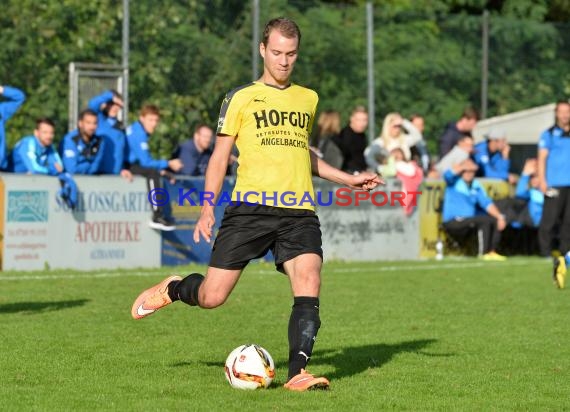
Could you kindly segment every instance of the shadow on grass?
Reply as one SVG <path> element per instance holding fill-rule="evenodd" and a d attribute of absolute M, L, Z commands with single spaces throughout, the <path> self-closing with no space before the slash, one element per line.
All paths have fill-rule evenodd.
<path fill-rule="evenodd" d="M 373 344 L 367 345 L 346 347 L 335 349 L 316 350 L 314 351 L 309 364 L 309 370 L 312 365 L 332 365 L 335 371 L 324 375 L 330 379 L 337 379 L 351 376 L 359 374 L 370 368 L 379 368 L 393 359 L 393 357 L 401 353 L 412 353 L 424 356 L 435 357 L 445 357 L 454 356 L 454 354 L 446 353 L 441 354 L 424 352 L 422 351 L 436 341 L 435 339 L 424 339 L 390 344 Z M 221 360 L 216 362 L 210 361 L 200 361 L 199 363 L 209 366 L 221 368 L 226 360 Z M 287 368 L 287 361 L 276 362 L 276 367 L 281 368 Z M 188 362 L 182 362 L 171 366 L 187 366 Z M 283 383 L 276 379 L 278 385 Z"/>
<path fill-rule="evenodd" d="M 76 300 L 61 301 L 49 302 L 21 302 L 5 304 L 0 304 L 0 314 L 13 314 L 15 313 L 30 314 L 60 310 L 73 308 L 76 307 L 81 306 L 90 301 L 87 299 L 80 299 Z"/>
<path fill-rule="evenodd" d="M 347 347 L 337 349 L 315 350 L 312 355 L 309 365 L 334 365 L 335 371 L 326 375 L 330 379 L 337 379 L 352 376 L 363 372 L 370 368 L 379 368 L 393 359 L 393 357 L 401 353 L 413 353 L 425 356 L 453 356 L 453 354 L 434 354 L 421 351 L 437 340 L 433 339 L 423 339 L 391 344 L 375 344 Z"/>

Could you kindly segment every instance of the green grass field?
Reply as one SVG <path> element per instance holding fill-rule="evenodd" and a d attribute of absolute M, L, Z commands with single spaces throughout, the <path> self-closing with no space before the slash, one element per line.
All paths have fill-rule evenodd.
<path fill-rule="evenodd" d="M 204 267 L 167 268 L 156 271 L 132 270 L 85 273 L 66 272 L 0 273 L 0 411 L 118 410 L 122 411 L 177 410 L 236 410 L 251 411 L 336 410 L 373 411 L 390 409 L 413 410 L 570 410 L 570 365 L 569 290 L 556 291 L 549 278 L 550 265 L 545 259 L 513 259 L 499 263 L 464 260 L 420 262 L 332 263 L 325 265 L 321 301 L 321 328 L 309 370 L 331 378 L 331 390 L 293 394 L 282 388 L 287 372 L 287 325 L 292 301 L 287 279 L 268 264 L 251 264 L 226 304 L 209 312 L 177 303 L 145 319 L 136 322 L 130 318 L 130 305 L 139 292 L 171 273 L 187 273 Z M 239 344 L 255 342 L 269 350 L 276 362 L 277 376 L 270 390 L 240 391 L 228 386 L 222 369 L 227 354 Z"/>

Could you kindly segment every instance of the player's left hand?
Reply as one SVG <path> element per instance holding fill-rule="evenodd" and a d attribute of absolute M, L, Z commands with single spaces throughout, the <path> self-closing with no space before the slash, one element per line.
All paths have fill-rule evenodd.
<path fill-rule="evenodd" d="M 377 174 L 369 172 L 361 172 L 360 174 L 351 176 L 351 180 L 346 184 L 353 189 L 371 191 L 379 185 L 384 185 L 385 181 Z"/>

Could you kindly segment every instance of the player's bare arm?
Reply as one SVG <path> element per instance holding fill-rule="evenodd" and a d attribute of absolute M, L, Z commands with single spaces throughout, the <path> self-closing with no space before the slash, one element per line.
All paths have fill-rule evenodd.
<path fill-rule="evenodd" d="M 546 161 L 549 152 L 548 149 L 541 148 L 538 152 L 537 166 L 538 176 L 540 184 L 539 188 L 542 193 L 546 193 L 547 189 L 546 174 Z"/>
<path fill-rule="evenodd" d="M 232 148 L 235 141 L 235 137 L 225 136 L 218 136 L 213 153 L 210 159 L 206 173 L 205 182 L 205 192 L 215 194 L 211 204 L 206 201 L 202 207 L 200 217 L 196 224 L 193 237 L 195 242 L 198 243 L 201 235 L 210 244 L 212 233 L 212 229 L 215 223 L 214 210 L 214 205 L 219 195 L 225 177 Z"/>
<path fill-rule="evenodd" d="M 343 184 L 353 189 L 370 191 L 372 190 L 381 184 L 385 184 L 384 180 L 375 173 L 367 172 L 363 172 L 357 175 L 352 175 L 333 167 L 321 159 L 312 151 L 310 151 L 312 173 L 326 180 L 336 183 Z"/>

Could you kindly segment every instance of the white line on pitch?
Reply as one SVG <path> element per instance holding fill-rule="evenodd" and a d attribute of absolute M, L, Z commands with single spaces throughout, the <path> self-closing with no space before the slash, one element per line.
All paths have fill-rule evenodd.
<path fill-rule="evenodd" d="M 385 265 L 379 261 L 378 266 L 371 265 L 363 267 L 327 268 L 326 263 L 323 271 L 337 273 L 370 272 L 404 271 L 415 270 L 433 270 L 452 269 L 475 268 L 479 267 L 502 266 L 506 268 L 512 266 L 525 266 L 531 264 L 543 264 L 547 262 L 536 260 L 523 260 L 500 262 L 475 262 L 433 263 L 422 265 L 423 264 L 401 266 L 397 265 Z M 167 273 L 157 270 L 157 272 L 135 272 L 130 270 L 126 272 L 79 273 L 65 274 L 58 275 L 54 274 L 4 276 L 0 275 L 0 281 L 44 280 L 68 279 L 72 280 L 77 279 L 91 279 L 104 278 L 129 277 L 150 277 L 154 276 L 167 275 Z M 250 266 L 249 270 L 254 273 L 263 274 L 277 274 L 275 270 L 258 269 L 254 266 Z M 177 273 L 173 269 L 172 273 Z"/>

